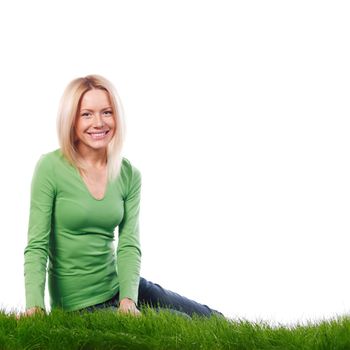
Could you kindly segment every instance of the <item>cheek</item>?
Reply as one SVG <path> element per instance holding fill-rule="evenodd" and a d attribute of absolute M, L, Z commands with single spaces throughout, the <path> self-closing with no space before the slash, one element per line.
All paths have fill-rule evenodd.
<path fill-rule="evenodd" d="M 116 124 L 116 122 L 113 118 L 109 123 L 109 126 L 115 128 Z"/>
<path fill-rule="evenodd" d="M 78 133 L 84 133 L 84 132 L 87 127 L 82 121 L 80 121 L 76 123 L 75 126 L 75 132 Z"/>
<path fill-rule="evenodd" d="M 108 128 L 113 130 L 113 135 L 114 135 L 116 127 L 115 122 L 112 122 L 108 121 L 110 122 L 106 123 L 108 127 Z"/>
<path fill-rule="evenodd" d="M 74 127 L 73 132 L 74 138 L 76 141 L 82 138 L 83 136 L 84 138 L 86 134 L 84 134 L 84 130 L 81 125 L 78 124 Z"/>

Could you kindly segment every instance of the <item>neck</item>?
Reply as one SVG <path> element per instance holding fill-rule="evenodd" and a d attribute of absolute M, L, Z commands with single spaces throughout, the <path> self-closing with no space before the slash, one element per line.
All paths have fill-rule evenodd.
<path fill-rule="evenodd" d="M 84 145 L 78 144 L 77 147 L 78 158 L 85 164 L 89 167 L 98 168 L 102 168 L 106 166 L 107 160 L 107 149 L 105 148 L 94 150 L 96 149 L 89 148 Z"/>

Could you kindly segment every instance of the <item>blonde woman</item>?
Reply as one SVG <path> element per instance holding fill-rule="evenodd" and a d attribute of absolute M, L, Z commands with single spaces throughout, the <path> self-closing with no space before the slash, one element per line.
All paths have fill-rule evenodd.
<path fill-rule="evenodd" d="M 127 159 L 121 155 L 125 134 L 125 127 L 121 102 L 113 85 L 103 77 L 95 74 L 75 79 L 68 84 L 61 99 L 57 121 L 57 129 L 60 148 L 44 154 L 37 161 L 31 183 L 31 195 L 28 234 L 28 243 L 24 252 L 24 266 L 26 301 L 26 310 L 24 315 L 29 316 L 37 312 L 45 312 L 44 295 L 47 270 L 51 309 L 58 308 L 68 311 L 92 311 L 103 308 L 114 308 L 119 312 L 140 315 L 140 307 L 146 304 L 157 309 L 167 308 L 191 316 L 195 314 L 209 316 L 213 314 L 223 315 L 217 311 L 163 288 L 159 285 L 140 277 L 141 251 L 139 237 L 139 222 L 141 179 L 141 172 Z M 114 230 L 118 226 L 118 242 L 114 252 Z"/>

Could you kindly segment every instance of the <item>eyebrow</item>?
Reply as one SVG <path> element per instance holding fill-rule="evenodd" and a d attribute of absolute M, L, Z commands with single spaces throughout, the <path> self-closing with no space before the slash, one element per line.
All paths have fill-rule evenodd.
<path fill-rule="evenodd" d="M 92 109 L 84 108 L 80 108 L 80 111 L 84 110 L 92 112 L 94 111 Z M 100 110 L 103 110 L 112 109 L 111 105 L 110 107 L 105 107 Z"/>

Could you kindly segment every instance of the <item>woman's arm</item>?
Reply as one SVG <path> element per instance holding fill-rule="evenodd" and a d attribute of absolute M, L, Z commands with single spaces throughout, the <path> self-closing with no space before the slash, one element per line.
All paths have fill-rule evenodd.
<path fill-rule="evenodd" d="M 129 163 L 129 179 L 128 190 L 125 198 L 124 199 L 124 216 L 121 223 L 119 225 L 119 236 L 117 250 L 117 267 L 119 283 L 119 293 L 120 307 L 123 308 L 123 305 L 130 306 L 128 299 L 130 299 L 137 305 L 140 274 L 141 254 L 139 235 L 139 217 L 140 205 L 141 183 L 141 175 L 140 171 Z"/>
<path fill-rule="evenodd" d="M 44 154 L 40 158 L 36 164 L 31 184 L 31 189 L 30 210 L 28 230 L 28 243 L 24 251 L 24 270 L 26 298 L 26 308 L 28 312 L 35 307 L 45 310 L 44 296 L 46 277 L 46 270 L 49 240 L 51 229 L 51 223 L 53 203 L 56 193 L 52 163 L 50 158 Z"/>

